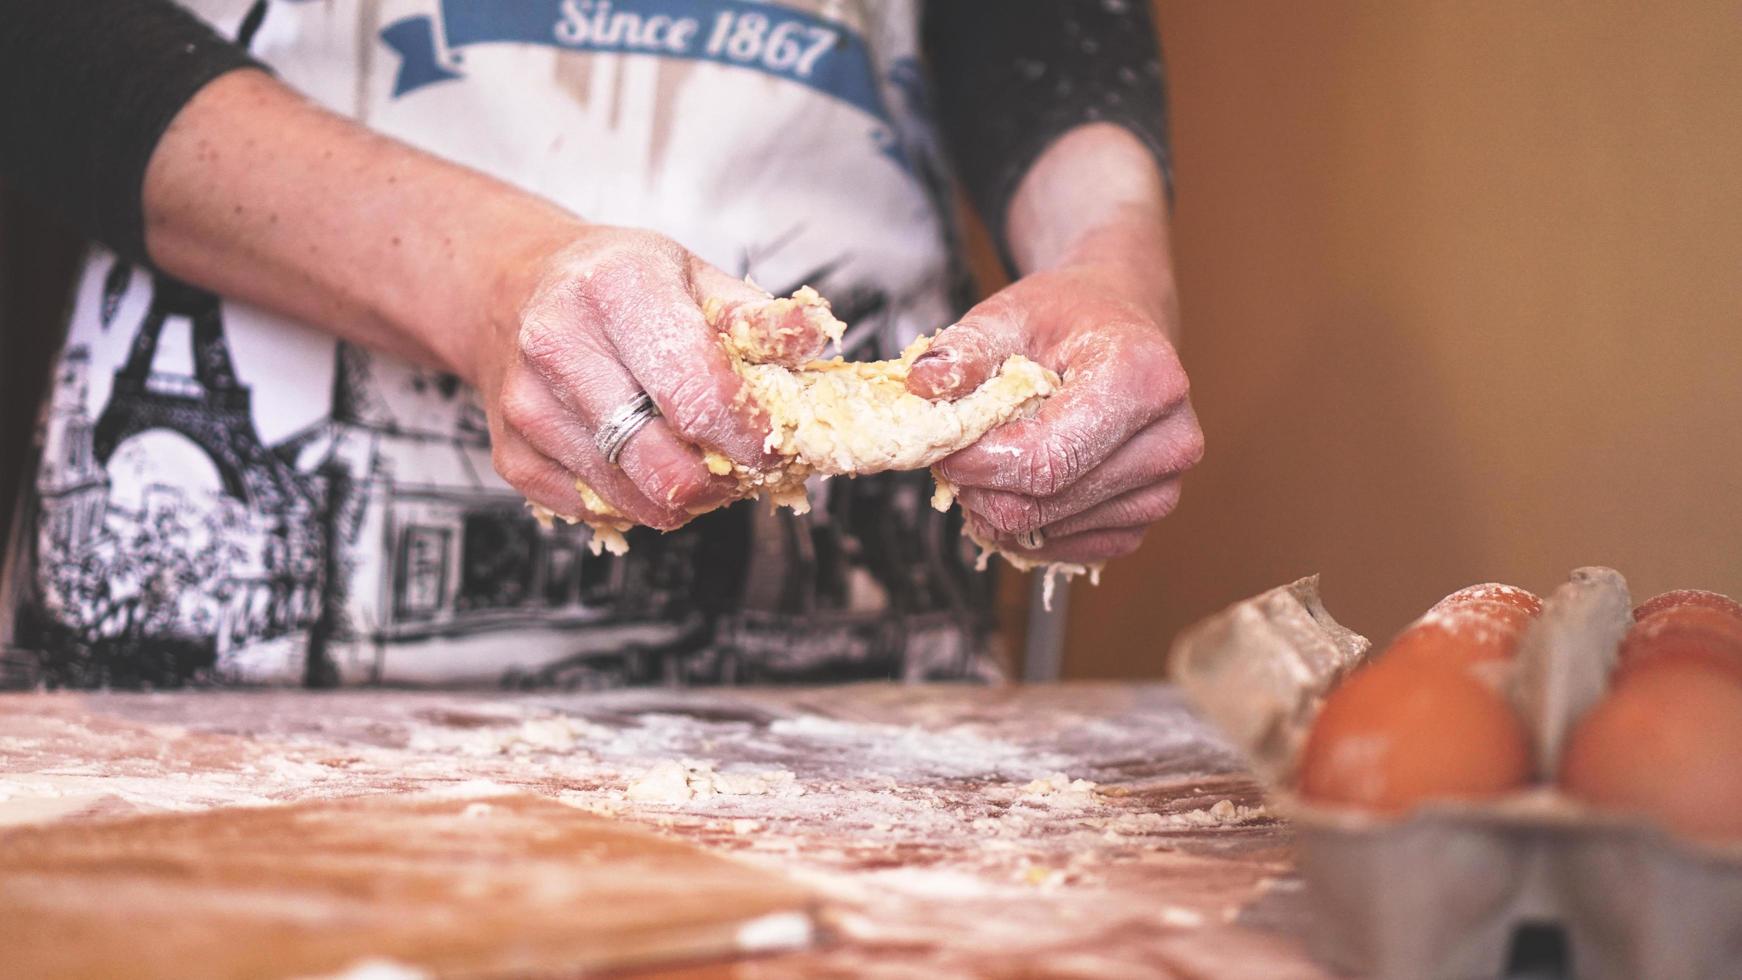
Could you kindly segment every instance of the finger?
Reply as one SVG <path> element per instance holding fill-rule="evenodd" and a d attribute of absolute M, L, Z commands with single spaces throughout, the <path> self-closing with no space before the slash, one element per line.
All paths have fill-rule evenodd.
<path fill-rule="evenodd" d="M 542 507 L 561 517 L 576 520 L 608 521 L 609 517 L 592 512 L 586 507 L 574 485 L 576 477 L 566 467 L 536 450 L 524 440 L 510 433 L 493 439 L 492 452 L 494 466 L 507 482 L 532 503 Z"/>
<path fill-rule="evenodd" d="M 1064 386 L 1044 402 L 1034 418 L 1014 420 L 990 432 L 977 443 L 945 459 L 939 466 L 945 477 L 958 486 L 989 488 L 1040 497 L 1057 496 L 1098 466 L 1139 431 L 1164 414 L 1184 408 L 1189 385 L 1172 347 L 1158 332 L 1148 329 L 1122 332 L 1103 343 L 1083 343 L 1068 359 Z"/>
<path fill-rule="evenodd" d="M 796 368 L 824 353 L 828 344 L 844 330 L 844 325 L 835 319 L 826 300 L 811 291 L 802 290 L 792 298 L 776 298 L 752 284 L 729 275 L 698 259 L 692 259 L 692 281 L 695 296 L 708 322 L 716 332 L 726 334 L 747 359 L 755 363 L 774 363 Z"/>
<path fill-rule="evenodd" d="M 765 302 L 773 298 L 771 293 L 750 281 L 727 273 L 715 266 L 692 255 L 689 262 L 691 279 L 697 298 L 704 300 L 711 298 L 719 303 L 722 312 L 728 312 L 737 305 Z"/>
<path fill-rule="evenodd" d="M 657 418 L 646 425 L 629 440 L 615 466 L 606 461 L 596 445 L 595 434 L 606 417 L 639 393 L 634 381 L 606 356 L 599 356 L 571 392 L 568 405 L 537 374 L 518 371 L 504 387 L 500 402 L 506 427 L 529 443 L 533 448 L 567 468 L 635 522 L 665 530 L 687 523 L 692 512 L 729 499 L 733 485 L 710 473 L 696 449 L 679 442 Z"/>
<path fill-rule="evenodd" d="M 620 362 L 641 389 L 651 396 L 669 427 L 686 442 L 716 449 L 745 467 L 766 468 L 773 462 L 764 447 L 769 430 L 765 414 L 750 400 L 714 330 L 708 324 L 687 284 L 688 269 L 662 271 L 655 261 L 610 262 L 592 274 L 607 335 Z"/>
<path fill-rule="evenodd" d="M 1112 453 L 1108 459 L 1055 497 L 1041 497 L 975 487 L 960 488 L 958 495 L 965 509 L 978 513 L 1003 534 L 1018 534 L 1054 524 L 1139 488 L 1152 485 L 1192 467 L 1201 457 L 1204 440 L 1189 405 L 1152 423 Z"/>
<path fill-rule="evenodd" d="M 974 308 L 957 323 L 941 330 L 928 350 L 914 361 L 907 379 L 907 390 L 924 398 L 952 400 L 973 391 L 991 377 L 1010 354 L 1023 353 L 1026 347 L 1020 316 L 1010 304 L 989 300 Z"/>
<path fill-rule="evenodd" d="M 1050 538 L 1065 538 L 1093 531 L 1150 526 L 1171 514 L 1179 504 L 1182 482 L 1177 477 L 1130 491 L 1044 528 L 1043 535 Z"/>
<path fill-rule="evenodd" d="M 982 539 L 991 541 L 1004 551 L 1036 562 L 1056 562 L 1088 565 L 1099 564 L 1133 554 L 1141 545 L 1148 527 L 1105 528 L 1047 539 L 1041 548 L 1031 550 L 1023 548 L 1011 537 L 987 533 L 990 529 L 979 525 L 974 532 Z"/>

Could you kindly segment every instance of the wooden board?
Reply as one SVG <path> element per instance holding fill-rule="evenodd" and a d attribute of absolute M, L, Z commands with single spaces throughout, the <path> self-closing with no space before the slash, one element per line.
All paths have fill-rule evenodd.
<path fill-rule="evenodd" d="M 530 794 L 476 799 L 379 797 L 12 829 L 0 834 L 0 975 L 41 978 L 281 977 L 331 974 L 370 959 L 385 959 L 442 976 L 564 976 L 803 946 L 811 936 L 811 896 L 778 875 Z"/>

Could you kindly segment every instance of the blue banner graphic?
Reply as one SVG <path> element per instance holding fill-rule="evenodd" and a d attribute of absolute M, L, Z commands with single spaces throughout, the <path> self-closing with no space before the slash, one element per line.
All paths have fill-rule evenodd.
<path fill-rule="evenodd" d="M 773 4 L 748 0 L 440 0 L 439 25 L 429 15 L 410 16 L 385 27 L 379 37 L 402 58 L 393 93 L 394 98 L 434 83 L 463 77 L 461 49 L 477 44 L 518 43 L 597 52 L 636 53 L 714 62 L 744 68 L 802 84 L 854 106 L 881 121 L 889 121 L 877 89 L 876 72 L 863 38 L 840 24 Z"/>

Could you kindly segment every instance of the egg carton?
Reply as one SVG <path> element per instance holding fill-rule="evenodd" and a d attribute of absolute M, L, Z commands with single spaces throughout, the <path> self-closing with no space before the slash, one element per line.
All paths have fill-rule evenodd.
<path fill-rule="evenodd" d="M 1183 632 L 1173 646 L 1174 677 L 1202 714 L 1244 753 L 1278 811 L 1295 826 L 1299 865 L 1313 908 L 1310 942 L 1315 955 L 1341 970 L 1382 978 L 1465 978 L 1515 975 L 1535 955 L 1540 966 L 1591 980 L 1688 980 L 1742 977 L 1742 846 L 1719 846 L 1683 839 L 1641 820 L 1594 811 L 1555 791 L 1554 778 L 1571 725 L 1605 693 L 1633 607 L 1625 579 L 1611 568 L 1580 568 L 1546 599 L 1542 615 L 1527 628 L 1504 685 L 1529 730 L 1535 754 L 1537 786 L 1490 801 L 1434 801 L 1398 817 L 1310 804 L 1289 791 L 1312 720 L 1328 692 L 1373 651 L 1369 641 L 1334 621 L 1322 603 L 1315 575 L 1239 603 Z"/>

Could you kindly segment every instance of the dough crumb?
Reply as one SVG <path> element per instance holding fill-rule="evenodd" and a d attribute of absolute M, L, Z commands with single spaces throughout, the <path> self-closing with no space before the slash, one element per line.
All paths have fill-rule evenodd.
<path fill-rule="evenodd" d="M 797 784 L 795 773 L 781 769 L 752 772 L 716 772 L 711 762 L 691 760 L 661 760 L 627 786 L 626 797 L 632 801 L 648 803 L 678 803 L 721 796 L 769 796 L 792 797 L 804 795 L 804 788 Z"/>
<path fill-rule="evenodd" d="M 1085 779 L 1072 779 L 1064 773 L 1056 772 L 1032 781 L 1021 788 L 1021 802 L 1053 808 L 1072 809 L 1083 809 L 1098 803 L 1097 784 Z"/>
<path fill-rule="evenodd" d="M 1206 920 L 1203 914 L 1191 909 L 1175 906 L 1164 906 L 1160 912 L 1161 921 L 1166 925 L 1187 928 L 1193 928 L 1203 926 Z"/>
<path fill-rule="evenodd" d="M 372 957 L 357 961 L 339 972 L 318 977 L 309 980 L 433 980 L 434 975 L 418 967 L 382 957 Z"/>
<path fill-rule="evenodd" d="M 1150 813 L 1123 814 L 1113 819 L 1108 826 L 1108 833 L 1120 836 L 1138 836 L 1187 830 L 1239 825 L 1269 818 L 1270 814 L 1263 805 L 1251 806 L 1237 805 L 1230 800 L 1224 799 L 1208 807 L 1170 814 Z"/>

